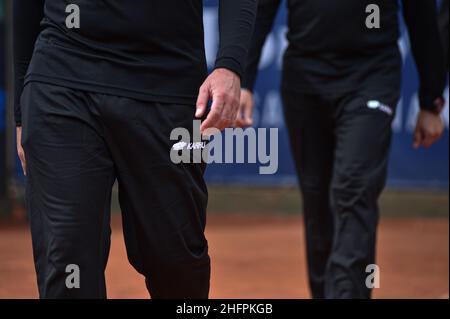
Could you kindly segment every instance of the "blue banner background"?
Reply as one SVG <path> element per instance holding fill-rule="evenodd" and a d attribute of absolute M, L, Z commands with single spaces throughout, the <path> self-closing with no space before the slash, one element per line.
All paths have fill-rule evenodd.
<path fill-rule="evenodd" d="M 412 188 L 420 187 L 429 188 L 448 188 L 449 160 L 449 142 L 448 127 L 449 123 L 448 94 L 448 87 L 445 94 L 447 101 L 445 114 L 446 132 L 442 140 L 430 149 L 417 151 L 412 148 L 413 131 L 418 110 L 417 92 L 418 84 L 417 74 L 411 54 L 407 34 L 402 23 L 401 29 L 402 37 L 399 41 L 399 45 L 404 58 L 404 77 L 402 98 L 398 106 L 398 113 L 393 126 L 394 134 L 391 155 L 388 184 L 393 187 Z M 287 43 L 285 39 L 286 27 L 286 10 L 284 5 L 278 16 L 273 30 L 266 44 L 263 55 L 256 90 L 257 107 L 255 117 L 255 127 L 279 127 L 279 168 L 278 173 L 272 176 L 258 175 L 258 166 L 254 164 L 210 164 L 207 173 L 207 177 L 210 182 L 266 185 L 279 184 L 294 184 L 296 180 L 282 114 L 282 106 L 278 90 L 279 86 L 282 55 Z M 205 0 L 205 27 L 207 55 L 209 66 L 213 66 L 218 43 L 217 30 L 217 0 Z"/>
<path fill-rule="evenodd" d="M 447 104 L 444 116 L 447 130 L 441 141 L 429 150 L 422 150 L 416 151 L 412 149 L 412 135 L 418 110 L 417 93 L 418 82 L 413 60 L 411 56 L 406 33 L 402 24 L 402 38 L 398 41 L 404 58 L 405 67 L 402 99 L 399 104 L 397 117 L 393 126 L 394 134 L 390 163 L 388 184 L 393 187 L 410 188 L 441 188 L 448 189 L 449 159 L 449 142 L 448 127 L 449 123 L 448 88 L 445 93 Z M 286 11 L 283 6 L 277 18 L 275 27 L 269 38 L 265 47 L 260 69 L 256 91 L 257 107 L 255 113 L 255 127 L 279 127 L 279 169 L 276 175 L 258 175 L 259 164 L 213 164 L 209 166 L 207 173 L 208 181 L 214 183 L 260 185 L 293 185 L 297 182 L 295 175 L 282 114 L 282 107 L 279 92 L 279 85 L 282 55 L 287 43 L 285 39 L 286 27 Z M 205 0 L 205 35 L 208 63 L 212 68 L 217 51 L 218 39 L 217 0 Z M 4 94 L 0 89 L 0 131 L 4 131 Z M 18 162 L 18 175 L 21 170 Z"/>

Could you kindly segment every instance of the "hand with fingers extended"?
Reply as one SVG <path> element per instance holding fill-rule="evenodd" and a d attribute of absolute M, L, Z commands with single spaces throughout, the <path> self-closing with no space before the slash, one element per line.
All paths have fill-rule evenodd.
<path fill-rule="evenodd" d="M 224 129 L 232 126 L 236 121 L 239 109 L 240 97 L 240 90 L 241 82 L 239 76 L 228 69 L 220 68 L 213 71 L 200 88 L 197 103 L 195 117 L 199 118 L 203 117 L 206 111 L 209 101 L 212 100 L 211 110 L 207 117 L 203 122 L 200 129 L 202 134 L 208 135 L 208 129 L 214 129 L 224 130 Z"/>

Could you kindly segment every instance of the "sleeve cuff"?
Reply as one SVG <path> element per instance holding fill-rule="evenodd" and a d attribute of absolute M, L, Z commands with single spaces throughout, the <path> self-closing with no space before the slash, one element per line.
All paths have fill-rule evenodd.
<path fill-rule="evenodd" d="M 237 61 L 232 58 L 220 58 L 216 61 L 215 65 L 215 69 L 222 68 L 228 69 L 229 70 L 235 73 L 242 79 L 243 77 L 243 69 L 241 65 Z"/>
<path fill-rule="evenodd" d="M 435 111 L 440 108 L 441 109 L 442 109 L 442 105 L 438 105 L 440 100 L 441 101 L 445 101 L 442 95 L 438 95 L 434 97 L 430 95 L 421 94 L 419 97 L 420 108 L 423 110 L 434 111 Z"/>
<path fill-rule="evenodd" d="M 243 90 L 244 89 L 245 89 L 251 92 L 254 92 L 255 83 L 255 79 L 251 78 L 250 79 L 247 73 L 243 78 L 241 86 Z"/>

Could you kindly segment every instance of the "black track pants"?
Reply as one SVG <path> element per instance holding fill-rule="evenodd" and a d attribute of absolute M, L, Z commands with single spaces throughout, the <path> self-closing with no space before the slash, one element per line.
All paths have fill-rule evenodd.
<path fill-rule="evenodd" d="M 192 132 L 194 106 L 148 103 L 120 97 L 90 93 L 34 82 L 26 86 L 22 99 L 23 111 L 23 142 L 27 163 L 27 198 L 40 298 L 106 298 L 104 273 L 110 246 L 110 218 L 111 188 L 117 178 L 119 186 L 119 194 L 128 259 L 138 272 L 145 276 L 147 287 L 153 298 L 208 298 L 210 270 L 207 241 L 204 236 L 206 217 L 207 191 L 203 178 L 205 166 L 201 164 L 173 164 L 170 159 L 170 151 L 174 142 L 169 139 L 172 128 L 183 127 Z M 80 288 L 67 289 L 68 265 L 77 265 L 80 271 Z"/>
<path fill-rule="evenodd" d="M 308 95 L 284 90 L 283 95 L 285 115 L 293 154 L 304 200 L 304 215 L 306 231 L 307 251 L 310 286 L 314 298 L 369 298 L 372 292 L 366 285 L 366 267 L 375 263 L 376 232 L 379 216 L 377 201 L 385 185 L 389 152 L 391 140 L 391 126 L 398 99 L 398 91 L 384 94 L 350 94 L 331 96 Z"/>

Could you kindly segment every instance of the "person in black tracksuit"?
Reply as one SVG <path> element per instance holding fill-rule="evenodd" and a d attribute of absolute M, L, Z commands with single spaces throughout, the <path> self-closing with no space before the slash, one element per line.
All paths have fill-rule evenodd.
<path fill-rule="evenodd" d="M 239 107 L 240 81 L 244 69 L 256 11 L 256 0 L 220 0 L 220 46 L 214 70 L 208 78 L 204 48 L 202 1 L 169 0 L 103 1 L 81 0 L 14 0 L 14 50 L 16 86 L 15 116 L 18 136 L 18 151 L 27 176 L 26 195 L 40 298 L 106 298 L 104 273 L 110 247 L 110 205 L 112 184 L 118 180 L 125 239 L 129 261 L 143 275 L 152 298 L 207 298 L 209 293 L 210 261 L 204 232 L 206 220 L 207 191 L 203 176 L 205 164 L 173 163 L 169 157 L 174 142 L 169 139 L 174 128 L 186 128 L 192 133 L 194 116 L 205 120 L 200 127 L 203 131 L 211 127 L 224 128 L 234 121 Z M 78 265 L 80 285 L 74 288 L 65 282 L 73 272 Z M 209 98 L 213 100 L 210 112 L 205 116 Z"/>
<path fill-rule="evenodd" d="M 393 0 L 351 0 L 341 1 L 319 0 L 288 0 L 288 47 L 284 57 L 282 88 L 285 118 L 293 154 L 304 200 L 304 213 L 310 286 L 313 298 L 370 298 L 372 290 L 366 285 L 366 267 L 375 263 L 376 233 L 379 216 L 377 201 L 385 185 L 391 136 L 391 126 L 400 94 L 402 61 L 397 42 L 399 37 L 398 2 Z M 413 53 L 416 60 L 420 77 L 420 113 L 414 142 L 415 146 L 430 146 L 442 134 L 443 124 L 439 114 L 443 105 L 443 93 L 445 82 L 442 51 L 436 20 L 436 5 L 434 0 L 403 0 L 403 12 L 409 29 Z M 252 94 L 262 47 L 271 28 L 281 0 L 260 0 L 254 34 L 242 90 L 240 125 L 251 125 Z M 369 28 L 372 18 L 366 10 L 371 3 L 380 8 L 380 28 Z"/>

